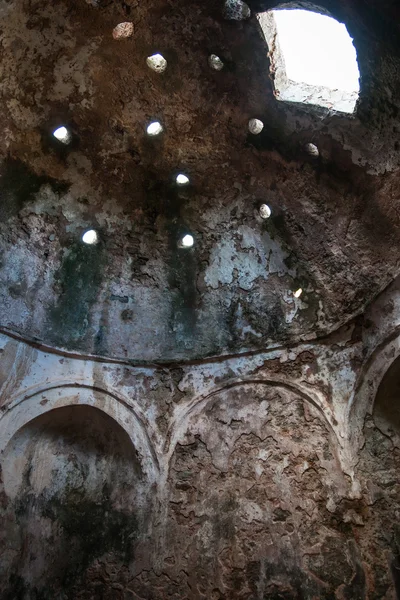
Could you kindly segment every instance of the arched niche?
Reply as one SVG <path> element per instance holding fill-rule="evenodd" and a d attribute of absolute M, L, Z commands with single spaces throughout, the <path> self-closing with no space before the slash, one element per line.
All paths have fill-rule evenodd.
<path fill-rule="evenodd" d="M 400 510 L 400 486 L 397 473 L 400 468 L 400 356 L 397 356 L 390 364 L 381 379 L 377 381 L 375 396 L 371 400 L 364 417 L 363 426 L 363 442 L 361 468 L 364 472 L 365 477 L 369 477 L 373 483 L 374 489 L 383 491 L 385 495 L 389 494 L 392 498 L 392 507 L 398 504 Z M 365 464 L 370 463 L 370 468 Z"/>
<path fill-rule="evenodd" d="M 237 384 L 214 393 L 200 403 L 201 410 L 194 409 L 177 424 L 170 464 L 165 522 L 166 526 L 165 567 L 170 581 L 176 586 L 177 597 L 184 597 L 189 588 L 195 597 L 216 598 L 267 598 L 332 597 L 340 585 L 348 593 L 356 594 L 363 589 L 364 579 L 352 583 L 358 562 L 358 551 L 352 535 L 344 535 L 337 525 L 336 511 L 345 492 L 346 484 L 337 456 L 336 442 L 320 410 L 295 391 L 283 386 L 254 382 Z M 157 590 L 153 599 L 162 600 L 164 590 Z M 145 598 L 146 584 L 143 580 L 143 588 L 138 588 Z M 155 587 L 155 580 L 149 579 L 146 585 Z M 182 571 L 188 575 L 181 581 Z"/>
<path fill-rule="evenodd" d="M 48 388 L 43 388 L 36 390 L 30 395 L 22 396 L 16 399 L 0 419 L 0 456 L 9 441 L 19 429 L 31 420 L 49 411 L 67 406 L 85 405 L 99 409 L 108 415 L 127 432 L 133 445 L 138 450 L 143 470 L 150 481 L 156 482 L 159 468 L 157 455 L 154 447 L 143 415 L 136 407 L 129 405 L 125 401 L 109 391 L 84 385 L 64 384 Z"/>
<path fill-rule="evenodd" d="M 61 598 L 80 597 L 83 588 L 90 594 L 111 592 L 111 584 L 107 579 L 107 570 L 134 569 L 138 549 L 147 532 L 154 496 L 151 491 L 151 482 L 143 469 L 141 459 L 127 432 L 104 411 L 89 405 L 72 404 L 47 411 L 35 417 L 16 430 L 3 450 L 1 458 L 2 484 L 1 528 L 0 533 L 5 550 L 1 561 L 1 598 Z"/>
<path fill-rule="evenodd" d="M 375 399 L 373 410 L 373 420 L 381 432 L 392 439 L 395 446 L 400 448 L 400 356 L 398 356 L 389 367 L 384 376 L 379 386 Z"/>
<path fill-rule="evenodd" d="M 358 380 L 349 402 L 346 415 L 347 431 L 347 436 L 352 456 L 353 465 L 358 462 L 358 455 L 364 445 L 365 420 L 370 418 L 376 407 L 376 398 L 383 393 L 379 390 L 386 389 L 388 382 L 393 376 L 397 369 L 393 364 L 398 364 L 397 360 L 400 356 L 400 338 L 396 330 L 394 333 L 377 346 L 363 366 L 358 376 Z M 387 376 L 390 371 L 391 375 L 388 380 Z"/>
<path fill-rule="evenodd" d="M 358 415 L 362 420 L 362 446 L 359 451 L 356 472 L 362 492 L 364 526 L 359 537 L 365 562 L 373 565 L 370 572 L 371 585 L 379 594 L 379 598 L 389 598 L 400 597 L 400 529 L 398 522 L 400 510 L 400 357 L 396 349 L 398 341 L 393 339 L 377 352 L 371 365 L 367 371 L 358 399 Z M 365 408 L 362 414 L 360 408 Z M 370 390 L 368 395 L 366 387 Z"/>

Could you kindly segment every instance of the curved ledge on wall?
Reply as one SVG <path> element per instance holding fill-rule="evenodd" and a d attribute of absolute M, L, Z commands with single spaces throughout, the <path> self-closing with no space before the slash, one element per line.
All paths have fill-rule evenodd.
<path fill-rule="evenodd" d="M 360 316 L 360 311 L 356 311 L 348 317 L 345 321 L 337 323 L 331 328 L 319 335 L 314 333 L 301 335 L 293 339 L 288 344 L 272 342 L 268 345 L 255 349 L 246 349 L 242 351 L 209 355 L 204 357 L 183 359 L 181 358 L 146 360 L 115 357 L 98 354 L 90 354 L 83 352 L 77 352 L 65 349 L 61 347 L 47 345 L 43 341 L 31 338 L 25 334 L 0 325 L 0 335 L 9 338 L 45 354 L 49 354 L 63 357 L 74 360 L 121 365 L 134 368 L 146 368 L 157 370 L 162 370 L 169 367 L 182 366 L 186 367 L 191 366 L 219 363 L 233 359 L 250 358 L 269 354 L 296 348 L 306 345 L 316 345 L 323 341 L 329 340 L 329 337 L 344 327 L 350 326 L 356 317 Z"/>
<path fill-rule="evenodd" d="M 310 344 L 317 343 L 321 340 L 325 339 L 342 327 L 351 322 L 359 314 L 357 312 L 344 322 L 337 324 L 319 337 L 315 334 L 302 335 L 297 338 L 292 340 L 288 345 L 270 342 L 271 344 L 257 349 L 243 350 L 242 352 L 224 353 L 198 358 L 187 359 L 177 358 L 165 360 L 159 359 L 151 360 L 133 359 L 80 352 L 70 350 L 57 346 L 52 346 L 47 344 L 41 340 L 27 336 L 24 332 L 17 331 L 4 326 L 0 325 L 0 336 L 2 335 L 37 350 L 41 352 L 63 357 L 74 360 L 122 365 L 134 368 L 144 368 L 163 369 L 170 366 L 189 366 L 201 364 L 216 363 L 226 361 L 233 358 L 243 358 L 256 356 L 300 346 L 304 344 Z"/>
<path fill-rule="evenodd" d="M 32 420 L 50 411 L 69 406 L 80 405 L 86 405 L 101 410 L 114 420 L 128 435 L 133 445 L 141 458 L 143 470 L 151 482 L 157 481 L 159 469 L 159 462 L 157 454 L 149 435 L 144 417 L 140 414 L 125 401 L 112 392 L 91 386 L 78 385 L 75 383 L 65 384 L 49 387 L 42 387 L 32 393 L 15 399 L 0 418 L 0 454 L 4 451 L 8 443 L 19 430 Z"/>

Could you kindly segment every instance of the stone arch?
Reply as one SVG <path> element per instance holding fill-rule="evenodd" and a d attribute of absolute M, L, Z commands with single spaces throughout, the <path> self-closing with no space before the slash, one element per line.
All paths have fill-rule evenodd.
<path fill-rule="evenodd" d="M 365 583 L 352 584 L 358 555 L 357 546 L 352 537 L 336 529 L 334 514 L 346 492 L 347 484 L 336 453 L 336 442 L 326 418 L 317 402 L 296 385 L 254 378 L 222 386 L 203 398 L 194 400 L 180 417 L 170 442 L 169 455 L 170 461 L 165 517 L 169 540 L 180 540 L 173 551 L 170 543 L 165 550 L 174 555 L 177 564 L 189 574 L 188 586 L 197 593 L 209 598 L 212 592 L 209 586 L 212 582 L 223 597 L 262 597 L 274 597 L 285 592 L 285 598 L 299 598 L 304 587 L 311 588 L 315 597 L 324 597 L 327 588 L 332 595 L 344 581 L 348 582 L 348 593 L 357 594 Z M 312 555 L 317 545 L 321 555 L 341 557 L 341 565 L 336 573 L 325 571 Z M 178 584 L 179 575 L 172 564 L 167 575 Z"/>
<path fill-rule="evenodd" d="M 317 409 L 331 434 L 340 447 L 341 441 L 336 433 L 335 426 L 335 418 L 331 408 L 322 396 L 314 390 L 310 391 L 299 384 L 268 377 L 261 377 L 259 378 L 245 378 L 238 380 L 234 380 L 221 386 L 216 387 L 210 391 L 203 395 L 196 396 L 187 404 L 182 412 L 180 410 L 173 421 L 168 431 L 165 451 L 170 456 L 173 451 L 179 431 L 186 426 L 190 417 L 201 412 L 214 397 L 227 390 L 242 386 L 259 385 L 285 389 L 292 392 Z"/>
<path fill-rule="evenodd" d="M 87 391 L 83 399 L 70 395 L 55 397 L 58 391 L 53 389 L 39 396 L 41 411 L 37 406 L 28 407 L 24 401 L 8 413 L 12 419 L 2 418 L 8 425 L 0 459 L 2 504 L 0 508 L 1 518 L 9 523 L 8 540 L 0 569 L 0 594 L 2 598 L 38 597 L 42 598 L 63 597 L 75 597 L 75 587 L 87 589 L 90 597 L 95 593 L 98 580 L 103 581 L 107 570 L 122 570 L 126 562 L 135 565 L 138 549 L 149 529 L 155 505 L 154 473 L 148 456 L 143 456 L 143 443 L 129 429 L 128 414 L 121 410 L 117 421 L 115 409 L 113 417 L 104 399 L 95 403 Z M 22 408 L 28 414 L 20 415 Z"/>
<path fill-rule="evenodd" d="M 372 414 L 374 404 L 378 390 L 386 374 L 392 365 L 400 356 L 400 338 L 398 330 L 384 340 L 374 351 L 366 363 L 361 371 L 347 410 L 346 422 L 348 430 L 347 435 L 355 457 L 358 451 L 363 445 L 363 435 L 362 431 L 367 414 Z"/>
<path fill-rule="evenodd" d="M 350 431 L 354 430 L 353 442 L 355 446 L 357 459 L 354 469 L 360 487 L 361 497 L 364 503 L 365 519 L 367 527 L 360 538 L 366 562 L 375 562 L 371 580 L 373 588 L 381 590 L 379 597 L 387 597 L 386 593 L 391 594 L 394 586 L 398 598 L 400 590 L 400 528 L 397 523 L 400 512 L 400 488 L 398 475 L 400 468 L 400 338 L 396 332 L 376 349 L 360 377 L 360 384 L 349 412 L 351 420 L 349 423 Z M 370 539 L 375 541 L 372 560 Z"/>
<path fill-rule="evenodd" d="M 34 390 L 29 396 L 25 395 L 15 399 L 0 419 L 0 456 L 7 444 L 16 433 L 31 420 L 52 410 L 68 406 L 85 405 L 94 407 L 104 412 L 116 422 L 128 435 L 133 445 L 142 458 L 143 468 L 151 481 L 156 481 L 159 468 L 159 460 L 142 416 L 122 399 L 111 392 L 89 386 L 64 383 L 50 388 L 42 388 Z"/>

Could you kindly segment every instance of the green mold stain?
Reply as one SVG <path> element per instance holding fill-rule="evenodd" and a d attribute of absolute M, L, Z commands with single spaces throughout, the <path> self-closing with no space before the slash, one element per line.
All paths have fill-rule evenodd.
<path fill-rule="evenodd" d="M 55 277 L 61 287 L 61 292 L 50 313 L 51 331 L 52 341 L 56 344 L 72 345 L 79 348 L 84 348 L 88 346 L 87 335 L 89 329 L 91 316 L 91 308 L 97 300 L 103 278 L 106 265 L 106 257 L 102 244 L 88 245 L 77 240 L 66 252 L 60 268 Z"/>

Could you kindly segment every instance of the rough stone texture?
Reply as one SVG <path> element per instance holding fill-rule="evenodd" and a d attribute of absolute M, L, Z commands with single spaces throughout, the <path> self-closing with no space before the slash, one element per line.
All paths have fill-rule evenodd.
<path fill-rule="evenodd" d="M 11 0 L 0 4 L 1 84 L 0 139 L 0 598 L 6 600 L 384 600 L 400 597 L 399 415 L 400 305 L 398 201 L 399 187 L 399 8 L 391 1 L 322 1 L 319 9 L 345 21 L 357 48 L 362 81 L 359 105 L 354 118 L 275 100 L 269 71 L 268 50 L 255 14 L 274 5 L 250 1 L 251 18 L 241 21 L 224 19 L 224 3 L 105 1 L 56 2 Z M 169 62 L 164 74 L 147 67 L 146 58 L 159 51 Z M 72 133 L 71 144 L 61 145 L 50 134 L 64 123 Z M 132 21 L 134 35 L 117 41 L 112 38 L 115 26 Z M 101 238 L 96 246 L 83 245 L 80 235 L 94 227 Z M 165 129 L 155 140 L 146 136 L 146 124 L 157 119 Z M 180 235 L 191 232 L 196 244 L 189 250 L 176 247 Z M 258 137 L 247 132 L 250 118 L 261 119 L 265 126 Z M 189 174 L 191 185 L 177 189 L 173 179 L 179 171 Z M 220 73 L 210 68 L 207 57 L 215 53 L 225 65 Z M 272 208 L 271 218 L 263 220 L 258 214 L 262 202 Z M 311 142 L 318 146 L 319 157 L 309 156 L 304 146 Z M 292 294 L 300 286 L 304 291 L 298 300 Z"/>
<path fill-rule="evenodd" d="M 132 366 L 121 361 L 98 360 L 47 349 L 5 334 L 1 338 L 1 411 L 0 426 L 2 545 L 0 596 L 9 599 L 52 599 L 135 598 L 153 600 L 168 598 L 217 599 L 395 599 L 398 586 L 400 500 L 397 475 L 399 466 L 398 365 L 400 358 L 400 300 L 398 280 L 370 306 L 364 318 L 355 320 L 327 338 L 261 352 L 169 366 Z"/>
<path fill-rule="evenodd" d="M 383 13 L 375 23 L 373 12 L 340 2 L 333 14 L 345 19 L 358 51 L 362 83 L 359 107 L 355 119 L 275 101 L 269 73 L 268 50 L 256 17 L 236 22 L 224 20 L 221 9 L 194 0 L 185 6 L 142 3 L 51 3 L 40 0 L 31 5 L 15 0 L 1 4 L 2 139 L 0 145 L 2 194 L 1 215 L 0 320 L 4 326 L 57 347 L 119 358 L 165 360 L 240 351 L 327 333 L 362 311 L 368 301 L 395 276 L 399 259 L 396 205 L 399 157 L 398 144 L 398 40 L 396 23 Z M 134 36 L 116 43 L 111 33 L 116 25 L 129 19 L 134 24 Z M 146 57 L 161 51 L 169 63 L 163 75 L 148 70 Z M 52 138 L 51 131 L 62 123 L 70 128 L 74 138 L 67 147 Z M 102 241 L 95 247 L 83 247 L 80 237 L 88 226 L 98 229 Z M 155 117 L 166 127 L 163 136 L 148 139 L 144 127 Z M 194 233 L 196 247 L 186 252 L 176 246 L 179 235 L 188 230 Z M 192 185 L 187 189 L 177 189 L 173 178 L 179 170 L 189 173 Z M 258 137 L 249 136 L 247 122 L 256 116 L 266 124 Z M 207 58 L 215 51 L 227 67 L 219 73 L 210 70 Z M 259 219 L 257 208 L 266 201 L 274 211 L 268 223 Z M 311 141 L 320 147 L 320 159 L 315 162 L 302 148 Z M 291 292 L 301 286 L 306 291 L 299 302 Z"/>
<path fill-rule="evenodd" d="M 2 516 L 7 523 L 1 546 L 7 550 L 2 554 L 3 571 L 10 574 L 9 587 L 4 586 L 3 598 L 36 597 L 54 598 L 56 592 L 68 597 L 78 578 L 98 558 L 107 553 L 114 554 L 125 561 L 135 558 L 135 548 L 145 536 L 146 524 L 142 514 L 150 514 L 149 494 L 135 451 L 125 431 L 116 426 L 113 420 L 98 410 L 80 406 L 62 408 L 33 420 L 18 432 L 4 454 L 3 482 L 4 486 Z"/>

